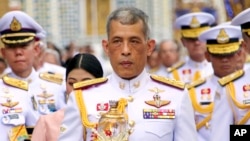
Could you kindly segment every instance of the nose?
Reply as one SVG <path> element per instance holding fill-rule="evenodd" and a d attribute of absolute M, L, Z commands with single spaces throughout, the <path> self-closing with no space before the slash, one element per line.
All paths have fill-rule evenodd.
<path fill-rule="evenodd" d="M 131 55 L 131 50 L 129 45 L 128 42 L 125 42 L 122 47 L 122 55 L 127 56 Z"/>
<path fill-rule="evenodd" d="M 20 56 L 21 55 L 23 51 L 22 52 L 22 48 L 17 47 L 13 49 L 15 50 L 14 51 L 16 56 Z"/>
<path fill-rule="evenodd" d="M 228 56 L 224 56 L 223 58 L 222 56 L 222 61 L 225 62 L 226 62 L 230 59 L 229 58 Z"/>

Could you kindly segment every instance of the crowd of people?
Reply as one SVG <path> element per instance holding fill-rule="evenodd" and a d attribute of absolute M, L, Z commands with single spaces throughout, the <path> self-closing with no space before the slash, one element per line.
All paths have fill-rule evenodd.
<path fill-rule="evenodd" d="M 102 48 L 112 67 L 112 71 L 108 73 L 99 57 L 95 55 L 94 51 L 89 45 L 77 49 L 73 42 L 62 51 L 50 42 L 46 42 L 46 31 L 34 19 L 24 12 L 20 11 L 11 11 L 2 16 L 0 20 L 0 35 L 3 45 L 1 49 L 0 68 L 1 73 L 0 86 L 0 129 L 0 141 L 19 141 L 23 140 L 42 141 L 101 141 L 105 138 L 112 140 L 118 140 L 117 132 L 122 130 L 117 125 L 113 127 L 109 124 L 105 126 L 104 134 L 99 132 L 103 130 L 98 123 L 103 114 L 109 112 L 116 100 L 118 105 L 118 111 L 123 115 L 129 130 L 122 138 L 122 140 L 136 141 L 140 140 L 151 141 L 229 141 L 230 134 L 229 129 L 232 124 L 240 125 L 249 124 L 250 85 L 248 79 L 250 72 L 247 61 L 247 57 L 250 52 L 250 9 L 246 9 L 238 15 L 229 23 L 214 25 L 215 19 L 211 14 L 203 12 L 194 12 L 185 14 L 175 19 L 175 27 L 180 30 L 181 38 L 177 40 L 166 39 L 157 43 L 150 35 L 150 29 L 148 24 L 149 18 L 142 10 L 134 7 L 120 7 L 109 14 L 106 25 L 107 38 L 102 40 Z"/>

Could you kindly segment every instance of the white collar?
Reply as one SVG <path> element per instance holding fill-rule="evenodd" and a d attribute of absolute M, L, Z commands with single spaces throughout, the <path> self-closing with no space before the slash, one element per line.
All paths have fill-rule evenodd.
<path fill-rule="evenodd" d="M 140 75 L 139 75 L 135 78 L 130 80 L 126 80 L 119 77 L 116 73 L 112 73 L 110 77 L 110 82 L 111 80 L 112 86 L 114 86 L 118 89 L 125 92 L 125 93 L 132 94 L 138 92 L 140 89 L 144 88 L 147 83 L 148 82 L 150 78 L 148 73 L 147 73 L 145 69 L 144 69 Z"/>

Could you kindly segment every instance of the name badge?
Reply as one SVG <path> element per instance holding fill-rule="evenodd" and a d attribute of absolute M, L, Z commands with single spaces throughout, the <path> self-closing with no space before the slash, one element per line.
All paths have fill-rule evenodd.
<path fill-rule="evenodd" d="M 21 114 L 10 114 L 2 116 L 2 120 L 1 118 L 3 124 L 8 125 L 14 125 L 15 126 L 20 125 L 25 123 L 25 119 L 23 115 Z"/>

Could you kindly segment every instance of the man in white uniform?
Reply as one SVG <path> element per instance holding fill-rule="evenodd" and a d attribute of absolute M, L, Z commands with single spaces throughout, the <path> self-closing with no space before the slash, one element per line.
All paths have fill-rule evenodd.
<path fill-rule="evenodd" d="M 249 90 L 250 92 L 249 85 L 250 81 L 249 80 L 250 74 L 250 70 L 248 69 L 246 70 L 240 70 L 233 73 L 219 80 L 219 81 L 223 88 L 214 99 L 214 108 L 212 120 L 212 127 L 211 141 L 230 141 L 230 125 L 234 124 L 239 125 L 250 124 L 249 117 Z M 241 25 L 242 36 L 244 41 L 242 43 L 242 47 L 245 47 L 246 51 L 250 49 L 250 40 L 249 36 L 250 26 L 250 21 L 249 17 L 250 13 L 250 9 L 247 9 L 232 19 L 231 25 Z"/>
<path fill-rule="evenodd" d="M 172 66 L 172 67 L 169 72 L 170 73 L 169 77 L 178 80 L 180 80 L 186 83 L 190 83 L 201 78 L 205 78 L 213 73 L 213 70 L 211 64 L 207 61 L 205 57 L 206 47 L 204 42 L 198 40 L 198 36 L 203 32 L 210 28 L 211 24 L 213 24 L 215 20 L 213 16 L 211 14 L 202 12 L 196 12 L 192 13 L 186 14 L 177 18 L 175 22 L 176 29 L 180 29 L 181 36 L 181 40 L 184 46 L 187 50 L 189 56 L 185 62 L 181 63 L 180 62 Z"/>
<path fill-rule="evenodd" d="M 61 134 L 59 140 L 63 141 L 78 140 L 76 141 L 87 140 L 91 140 L 92 130 L 96 125 L 100 117 L 100 112 L 107 112 L 110 106 L 109 103 L 110 100 L 119 100 L 123 105 L 121 109 L 128 115 L 129 126 L 134 129 L 130 135 L 128 140 L 133 141 L 145 140 L 152 141 L 183 141 L 185 140 L 196 141 L 196 135 L 193 112 L 192 106 L 188 95 L 184 90 L 184 84 L 181 82 L 164 78 L 146 73 L 145 67 L 147 56 L 151 54 L 155 45 L 155 41 L 151 39 L 148 24 L 148 16 L 142 11 L 136 8 L 130 7 L 124 7 L 116 10 L 109 15 L 107 25 L 107 35 L 108 39 L 102 41 L 103 48 L 105 52 L 109 57 L 114 71 L 108 78 L 103 78 L 76 84 L 74 86 L 76 90 L 71 94 L 67 105 L 63 122 L 61 125 Z"/>
<path fill-rule="evenodd" d="M 240 46 L 241 42 L 240 41 L 242 37 L 241 32 L 239 27 L 227 25 L 220 25 L 222 26 L 217 26 L 210 29 L 204 32 L 199 36 L 199 40 L 206 42 L 207 49 L 206 56 L 207 60 L 211 62 L 214 70 L 214 74 L 209 77 L 205 79 L 201 79 L 192 83 L 188 86 L 189 92 L 195 112 L 195 118 L 198 137 L 198 141 L 210 141 L 211 133 L 211 122 L 213 107 L 213 101 L 216 94 L 221 87 L 218 82 L 219 79 L 232 73 L 237 70 L 238 59 L 244 52 Z"/>
<path fill-rule="evenodd" d="M 33 67 L 34 61 L 37 56 L 40 49 L 40 40 L 44 39 L 46 36 L 45 32 L 41 26 L 37 22 L 24 12 L 20 11 L 12 11 L 7 13 L 1 18 L 0 25 L 0 32 L 2 40 L 5 46 L 2 50 L 3 57 L 5 58 L 9 65 L 12 71 L 6 74 L 10 77 L 16 78 L 25 81 L 29 82 L 29 88 L 28 92 L 30 96 L 33 103 L 33 108 L 37 110 L 41 114 L 47 114 L 55 111 L 61 108 L 60 104 L 59 106 L 60 97 L 58 96 L 63 95 L 61 88 L 62 79 L 53 74 L 47 73 L 37 73 Z M 19 72 L 25 71 L 23 70 L 28 71 L 24 74 L 19 74 Z M 29 66 L 31 62 L 33 66 Z M 30 48 L 26 47 L 30 45 Z"/>

